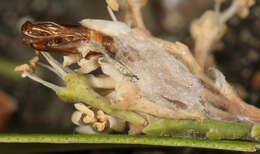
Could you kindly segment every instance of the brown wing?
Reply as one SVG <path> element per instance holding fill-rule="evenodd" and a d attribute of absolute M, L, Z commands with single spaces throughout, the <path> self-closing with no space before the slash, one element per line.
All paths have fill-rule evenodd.
<path fill-rule="evenodd" d="M 79 53 L 78 49 L 76 48 L 78 47 L 80 42 L 85 41 L 89 42 L 90 40 L 94 40 L 102 44 L 107 50 L 111 52 L 111 49 L 113 44 L 113 40 L 110 36 L 103 35 L 97 32 L 86 28 L 82 26 L 67 26 L 61 25 L 51 22 L 35 22 L 33 23 L 29 21 L 26 21 L 22 26 L 21 30 L 22 32 L 25 36 L 24 41 L 25 43 L 30 45 L 35 49 L 41 51 L 66 53 L 75 54 Z"/>

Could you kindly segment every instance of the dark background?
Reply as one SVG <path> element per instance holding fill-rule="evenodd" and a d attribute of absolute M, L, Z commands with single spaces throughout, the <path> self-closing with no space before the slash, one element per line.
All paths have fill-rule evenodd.
<path fill-rule="evenodd" d="M 26 63 L 34 54 L 33 50 L 29 47 L 23 44 L 20 29 L 21 25 L 27 20 L 36 21 L 52 21 L 61 24 L 77 25 L 80 20 L 87 18 L 110 19 L 106 9 L 105 1 L 101 0 L 2 0 L 0 2 L 0 61 L 4 60 L 14 64 L 19 64 Z M 54 92 L 47 88 L 35 82 L 28 79 L 13 79 L 0 73 L 0 90 L 13 97 L 16 101 L 17 108 L 15 112 L 8 116 L 9 120 L 2 133 L 73 133 L 73 125 L 70 120 L 70 116 L 73 111 L 72 104 L 65 103 L 58 99 Z M 218 68 L 225 74 L 228 81 L 244 92 L 244 99 L 249 103 L 259 106 L 260 95 L 259 90 L 255 89 L 251 82 L 252 78 L 259 69 L 260 45 L 260 1 L 251 10 L 250 16 L 246 19 L 241 19 L 237 17 L 233 17 L 228 23 L 228 30 L 223 39 L 224 48 L 213 51 Z M 160 1 L 156 0 L 151 0 L 144 9 L 144 18 L 146 25 L 153 35 L 172 41 L 180 41 L 184 42 L 192 47 L 192 41 L 189 34 L 189 26 L 192 20 L 200 16 L 204 11 L 213 7 L 213 0 L 164 0 Z M 144 153 L 160 154 L 169 153 L 181 153 L 185 154 L 194 153 L 228 153 L 224 151 L 210 150 L 202 150 L 187 148 L 160 148 L 146 149 L 138 148 L 136 149 L 116 149 L 87 151 L 91 153 L 131 153 L 135 154 Z M 60 83 L 59 79 L 54 75 L 47 71 L 41 71 L 41 77 L 48 81 L 58 84 Z M 120 16 L 120 12 L 115 14 Z"/>

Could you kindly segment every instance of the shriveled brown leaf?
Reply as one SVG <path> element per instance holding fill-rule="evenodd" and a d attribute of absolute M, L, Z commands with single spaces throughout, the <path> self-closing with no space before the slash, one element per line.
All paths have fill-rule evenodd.
<path fill-rule="evenodd" d="M 21 65 L 20 65 L 16 67 L 15 67 L 14 71 L 16 72 L 23 73 L 25 71 L 30 72 L 28 73 L 32 73 L 35 71 L 27 64 L 23 64 Z"/>

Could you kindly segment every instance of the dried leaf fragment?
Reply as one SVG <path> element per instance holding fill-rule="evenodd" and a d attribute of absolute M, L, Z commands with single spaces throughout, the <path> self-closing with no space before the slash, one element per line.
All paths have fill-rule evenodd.
<path fill-rule="evenodd" d="M 94 126 L 99 132 L 100 130 L 100 132 L 104 130 L 106 126 L 106 122 L 97 122 L 93 124 L 93 128 Z"/>
<path fill-rule="evenodd" d="M 88 80 L 92 87 L 97 88 L 107 89 L 111 89 L 115 88 L 115 82 L 111 77 L 104 75 L 95 76 L 91 74 L 87 76 Z"/>
<path fill-rule="evenodd" d="M 71 117 L 71 121 L 75 124 L 79 126 L 81 125 L 81 118 L 83 114 L 82 112 L 77 111 L 73 112 L 73 113 Z"/>
<path fill-rule="evenodd" d="M 99 110 L 98 109 L 97 114 L 96 116 L 99 121 L 103 122 L 108 120 L 108 116 L 101 110 Z"/>
<path fill-rule="evenodd" d="M 249 11 L 250 7 L 251 7 L 255 4 L 255 0 L 238 0 L 239 2 L 240 7 L 239 8 L 237 11 L 237 13 L 241 18 L 245 18 L 249 15 Z"/>
<path fill-rule="evenodd" d="M 92 123 L 96 122 L 96 120 L 94 112 L 88 108 L 88 107 L 81 103 L 78 103 L 74 104 L 74 107 L 79 111 L 85 114 L 86 116 L 83 117 L 83 122 L 86 124 Z"/>
<path fill-rule="evenodd" d="M 26 71 L 30 73 L 33 73 L 34 72 L 32 68 L 27 64 L 24 64 L 20 65 L 16 67 L 15 67 L 14 71 L 17 72 L 24 73 L 22 72 Z"/>
<path fill-rule="evenodd" d="M 29 63 L 34 69 L 38 64 L 39 58 L 40 57 L 36 56 L 32 58 L 29 62 Z"/>
<path fill-rule="evenodd" d="M 74 63 L 77 63 L 82 57 L 80 55 L 76 54 L 70 54 L 72 55 L 63 56 L 63 66 L 65 67 L 70 65 Z"/>
<path fill-rule="evenodd" d="M 97 69 L 99 66 L 98 62 L 99 56 L 92 56 L 87 59 L 84 58 L 79 61 L 78 62 L 78 66 L 79 64 L 80 68 L 76 70 L 76 71 L 80 73 L 85 74 Z"/>

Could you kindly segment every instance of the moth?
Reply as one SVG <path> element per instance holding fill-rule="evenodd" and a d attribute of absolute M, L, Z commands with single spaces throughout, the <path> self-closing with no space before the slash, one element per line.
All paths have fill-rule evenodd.
<path fill-rule="evenodd" d="M 21 30 L 22 34 L 23 34 L 28 37 L 24 38 L 25 43 L 30 45 L 35 49 L 39 51 L 58 52 L 70 54 L 78 54 L 77 46 L 78 46 L 80 42 L 85 41 L 87 42 L 91 40 L 94 40 L 100 43 L 104 46 L 106 50 L 110 52 L 111 51 L 111 47 L 113 43 L 113 39 L 110 37 L 102 34 L 94 30 L 91 30 L 82 26 L 70 26 L 60 25 L 53 22 L 35 22 L 33 23 L 29 21 L 27 21 L 22 25 Z"/>

